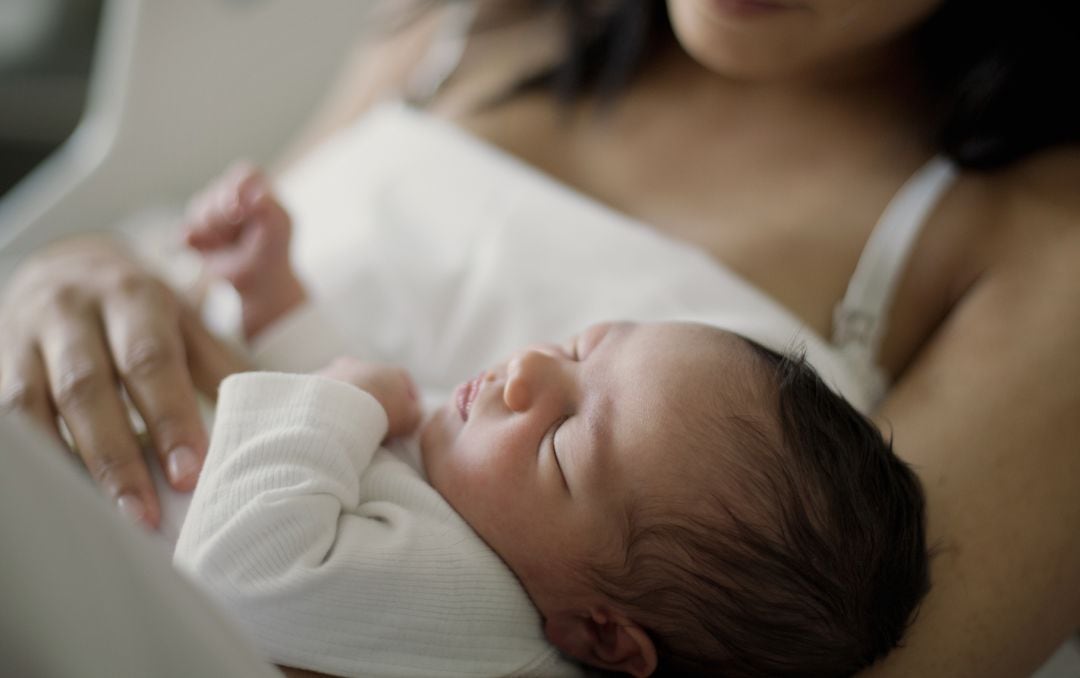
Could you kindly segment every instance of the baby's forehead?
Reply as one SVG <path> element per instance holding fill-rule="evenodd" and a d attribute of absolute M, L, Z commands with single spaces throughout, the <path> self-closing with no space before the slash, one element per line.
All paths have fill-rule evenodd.
<path fill-rule="evenodd" d="M 688 416 L 701 406 L 709 408 L 738 405 L 768 389 L 770 379 L 759 358 L 747 340 L 737 334 L 708 326 L 687 324 L 673 327 L 667 332 L 659 332 L 653 337 L 644 338 L 651 344 L 643 346 L 644 359 L 637 364 L 634 377 L 657 391 L 659 397 Z"/>
<path fill-rule="evenodd" d="M 603 410 L 602 416 L 593 417 L 602 420 L 606 428 L 627 428 L 637 436 L 653 438 L 655 434 L 668 434 L 694 426 L 716 415 L 749 407 L 768 389 L 768 375 L 749 344 L 738 335 L 707 326 L 687 323 L 672 323 L 638 327 L 606 347 L 597 370 L 589 369 L 585 397 L 590 403 L 589 410 Z M 591 406 L 603 402 L 603 408 Z"/>
<path fill-rule="evenodd" d="M 692 327 L 657 338 L 655 345 L 667 347 L 665 354 L 639 366 L 639 373 L 631 377 L 635 387 L 626 402 L 615 401 L 612 425 L 625 428 L 612 434 L 613 444 L 626 446 L 618 452 L 640 461 L 648 467 L 647 473 L 639 474 L 639 482 L 657 491 L 684 494 L 694 485 L 689 479 L 716 479 L 724 467 L 731 469 L 742 465 L 746 440 L 750 438 L 771 438 L 777 422 L 772 400 L 769 371 L 746 341 L 738 335 L 709 328 Z"/>
<path fill-rule="evenodd" d="M 600 363 L 590 368 L 591 356 L 586 360 L 587 382 L 585 412 L 593 437 L 626 448 L 625 452 L 636 455 L 641 448 L 669 446 L 675 441 L 702 440 L 724 428 L 724 419 L 730 416 L 756 416 L 768 409 L 760 395 L 767 392 L 768 373 L 749 344 L 741 336 L 708 326 L 689 323 L 667 323 L 618 329 L 613 340 L 596 349 Z"/>

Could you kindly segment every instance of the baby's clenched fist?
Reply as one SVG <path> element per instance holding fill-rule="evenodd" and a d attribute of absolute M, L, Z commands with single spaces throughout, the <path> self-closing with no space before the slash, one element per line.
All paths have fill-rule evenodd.
<path fill-rule="evenodd" d="M 389 420 L 388 437 L 407 435 L 415 430 L 421 420 L 421 411 L 416 388 L 407 371 L 399 367 L 362 361 L 348 356 L 344 356 L 336 359 L 327 366 L 319 370 L 316 374 L 353 385 L 371 394 L 385 409 Z"/>

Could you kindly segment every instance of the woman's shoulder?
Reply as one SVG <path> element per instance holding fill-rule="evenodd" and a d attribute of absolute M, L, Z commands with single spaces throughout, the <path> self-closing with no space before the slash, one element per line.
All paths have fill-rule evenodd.
<path fill-rule="evenodd" d="M 1075 487 L 1080 464 L 1075 447 L 1080 425 L 1074 414 L 1080 391 L 1080 337 L 1080 191 L 1080 150 L 1061 147 L 992 173 L 963 172 L 954 190 L 969 197 L 979 221 L 966 229 L 968 247 L 979 250 L 983 268 L 921 349 L 910 370 L 896 384 L 877 416 L 892 429 L 902 456 L 919 470 L 929 506 L 928 540 L 938 550 L 932 565 L 933 586 L 903 647 L 865 676 L 877 678 L 918 675 L 994 676 L 1028 675 L 1056 643 L 1080 623 L 1080 597 L 1073 578 L 1080 560 L 1075 537 L 1080 512 Z"/>
<path fill-rule="evenodd" d="M 1080 260 L 1080 145 L 1046 151 L 1016 164 L 993 179 L 989 184 L 998 195 L 1000 212 L 997 233 L 998 242 L 990 264 L 1005 272 L 1030 273 L 1031 279 L 1043 281 L 1042 289 L 1032 290 L 1031 294 L 1041 294 L 1043 302 L 1059 305 L 1061 313 L 1056 322 L 1080 328 L 1080 277 L 1076 273 L 1076 265 Z M 1045 294 L 1051 285 L 1055 293 L 1051 295 Z"/>
<path fill-rule="evenodd" d="M 1049 150 L 995 171 L 962 170 L 927 224 L 919 245 L 913 254 L 905 280 L 908 296 L 901 295 L 891 323 L 897 333 L 906 327 L 915 339 L 908 343 L 924 347 L 925 340 L 949 325 L 955 334 L 962 327 L 965 341 L 982 331 L 970 324 L 993 323 L 1004 314 L 1016 314 L 1021 307 L 1030 317 L 1030 329 L 1044 327 L 1063 331 L 1074 325 L 1080 333 L 1080 277 L 1074 272 L 1080 256 L 1080 147 Z M 915 356 L 899 354 L 902 361 L 893 355 L 895 364 L 908 365 Z M 883 354 L 888 359 L 890 347 L 887 341 Z M 955 323 L 962 316 L 964 324 Z"/>
<path fill-rule="evenodd" d="M 1037 265 L 1045 257 L 1058 257 L 1064 250 L 1080 256 L 1080 144 L 1050 149 L 1021 160 L 1006 168 L 986 173 L 963 172 L 957 188 L 969 196 L 969 214 L 974 215 L 973 227 L 981 231 L 983 242 L 973 243 L 981 252 L 979 259 L 980 274 L 1002 267 Z M 1071 276 L 1076 285 L 1080 287 L 1080 276 Z"/>
<path fill-rule="evenodd" d="M 970 251 L 967 285 L 959 291 L 949 317 L 962 313 L 994 324 L 1004 317 L 1012 317 L 1012 328 L 1030 349 L 1038 333 L 1080 339 L 1080 275 L 1076 274 L 1080 256 L 1080 146 L 1053 148 L 991 173 L 962 173 L 956 191 L 969 194 L 966 246 Z M 1052 344 L 1039 344 L 1051 352 L 1071 349 Z"/>
<path fill-rule="evenodd" d="M 1047 150 L 1023 160 L 993 176 L 989 182 L 994 191 L 1003 197 L 1008 210 L 1001 225 L 1010 233 L 1014 228 L 1019 235 L 1028 230 L 1034 235 L 1046 230 L 1051 235 L 1064 230 L 1080 230 L 1080 151 L 1080 145 L 1070 145 Z"/>

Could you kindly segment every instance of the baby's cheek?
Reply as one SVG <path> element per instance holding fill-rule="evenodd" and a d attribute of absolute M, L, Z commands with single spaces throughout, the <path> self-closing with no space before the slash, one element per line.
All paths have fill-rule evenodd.
<path fill-rule="evenodd" d="M 441 469 L 439 482 L 436 486 L 454 509 L 476 528 L 495 522 L 520 505 L 519 501 L 523 499 L 521 489 L 514 484 L 512 476 L 508 475 L 495 458 L 468 458 L 458 457 L 447 460 L 446 466 Z"/>
<path fill-rule="evenodd" d="M 438 447 L 433 446 L 424 449 L 424 463 L 429 482 L 453 506 L 460 512 L 458 505 L 464 502 L 481 482 L 474 463 L 452 446 Z"/>

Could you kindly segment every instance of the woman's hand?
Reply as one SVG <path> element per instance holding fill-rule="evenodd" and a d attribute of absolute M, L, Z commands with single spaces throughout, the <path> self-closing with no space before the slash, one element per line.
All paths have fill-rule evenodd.
<path fill-rule="evenodd" d="M 242 362 L 204 329 L 196 315 L 164 284 L 108 239 L 87 237 L 66 241 L 47 249 L 20 265 L 0 303 L 0 408 L 22 410 L 61 440 L 57 419 L 65 424 L 77 453 L 95 480 L 123 511 L 151 527 L 159 525 L 160 507 L 121 393 L 126 393 L 142 418 L 169 482 L 178 490 L 193 489 L 207 448 L 207 436 L 196 405 L 196 389 L 212 396 L 222 378 L 245 367 Z"/>
<path fill-rule="evenodd" d="M 318 371 L 317 374 L 353 385 L 371 394 L 385 409 L 388 419 L 388 438 L 409 434 L 415 430 L 421 419 L 421 412 L 415 385 L 407 371 L 402 368 L 362 361 L 347 356 L 337 358 L 329 365 Z"/>

